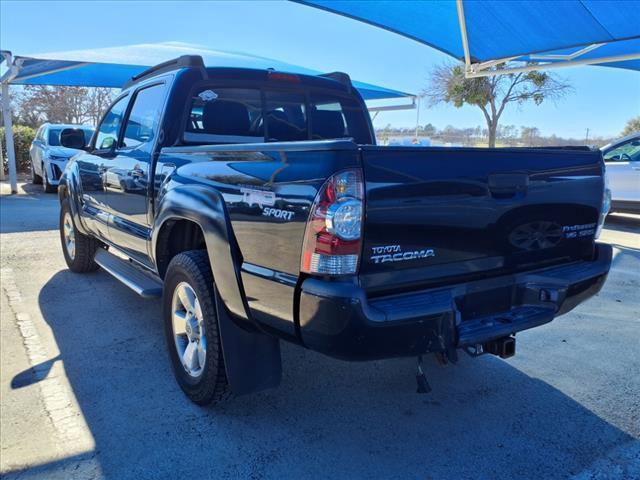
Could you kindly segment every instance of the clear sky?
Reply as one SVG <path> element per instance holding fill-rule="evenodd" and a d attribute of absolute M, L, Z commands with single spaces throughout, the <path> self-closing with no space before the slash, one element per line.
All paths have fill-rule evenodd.
<path fill-rule="evenodd" d="M 194 2 L 154 1 L 45 2 L 0 0 L 0 47 L 21 55 L 59 51 L 109 47 L 141 43 L 175 41 L 202 44 L 214 49 L 237 51 L 271 58 L 322 71 L 344 70 L 355 79 L 418 94 L 426 83 L 431 68 L 449 58 L 427 46 L 392 33 L 345 18 L 295 3 L 280 1 Z M 555 134 L 566 137 L 583 138 L 588 127 L 592 136 L 616 136 L 630 117 L 640 115 L 640 73 L 601 67 L 575 67 L 558 71 L 575 89 L 574 93 L 555 104 L 531 105 L 506 110 L 501 120 L 502 125 L 537 126 L 544 135 Z M 420 124 L 432 123 L 439 129 L 449 125 L 464 127 L 484 126 L 482 114 L 477 108 L 441 106 L 420 111 Z M 375 122 L 376 126 L 415 126 L 417 113 L 413 111 L 380 113 Z"/>

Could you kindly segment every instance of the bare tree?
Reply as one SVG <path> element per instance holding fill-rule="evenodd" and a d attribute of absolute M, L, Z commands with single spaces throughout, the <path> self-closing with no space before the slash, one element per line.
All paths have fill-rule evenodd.
<path fill-rule="evenodd" d="M 545 100 L 555 100 L 561 98 L 572 90 L 571 86 L 564 81 L 553 75 L 545 72 L 531 72 L 512 74 L 503 74 L 487 77 L 467 79 L 464 74 L 464 66 L 457 64 L 442 64 L 432 71 L 429 86 L 422 92 L 432 106 L 441 103 L 449 103 L 459 108 L 466 104 L 478 107 L 483 113 L 487 126 L 489 147 L 495 147 L 496 136 L 499 120 L 507 105 L 511 103 L 522 104 L 532 100 L 538 106 Z"/>
<path fill-rule="evenodd" d="M 91 88 L 87 100 L 87 115 L 89 122 L 93 125 L 97 125 L 103 115 L 114 99 L 114 93 L 113 89 L 107 88 Z"/>
<path fill-rule="evenodd" d="M 72 87 L 62 86 L 42 86 L 26 86 L 17 100 L 17 110 L 20 123 L 26 124 L 35 127 L 44 122 L 81 124 L 86 123 L 97 124 L 102 113 L 109 105 L 113 96 L 111 89 L 105 88 Z"/>

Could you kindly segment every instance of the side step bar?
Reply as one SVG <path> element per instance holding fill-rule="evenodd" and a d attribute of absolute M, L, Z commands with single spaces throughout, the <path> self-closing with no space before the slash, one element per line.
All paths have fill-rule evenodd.
<path fill-rule="evenodd" d="M 142 297 L 149 298 L 161 297 L 163 286 L 159 278 L 153 276 L 153 274 L 146 272 L 132 262 L 121 258 L 111 253 L 104 249 L 98 249 L 94 258 L 95 262 L 103 269 Z"/>

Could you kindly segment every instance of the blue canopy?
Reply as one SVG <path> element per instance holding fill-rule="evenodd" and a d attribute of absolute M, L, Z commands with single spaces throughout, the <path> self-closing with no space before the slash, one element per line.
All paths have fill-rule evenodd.
<path fill-rule="evenodd" d="M 281 71 L 312 75 L 317 75 L 321 72 L 267 58 L 240 53 L 217 51 L 198 45 L 174 42 L 156 44 L 144 44 L 119 47 L 40 54 L 33 57 L 14 57 L 13 65 L 18 65 L 17 74 L 10 80 L 10 84 L 27 85 L 45 84 L 50 85 L 105 87 L 120 88 L 133 76 L 152 66 L 182 55 L 201 55 L 206 65 L 212 67 L 230 67 L 264 69 L 271 68 Z M 374 100 L 413 97 L 410 94 L 358 81 L 352 82 L 365 100 Z"/>
<path fill-rule="evenodd" d="M 348 0 L 293 0 L 301 3 L 342 15 L 394 32 L 430 46 L 461 60 L 465 60 L 465 44 L 468 45 L 468 63 L 478 64 L 501 59 L 534 61 L 534 54 L 557 55 L 569 55 L 581 51 L 584 47 L 596 44 L 587 54 L 569 58 L 544 59 L 549 62 L 568 61 L 587 63 L 586 60 L 620 68 L 640 70 L 640 0 L 573 0 L 551 1 L 531 0 L 527 1 L 497 0 L 488 1 L 452 0 L 411 1 L 395 0 L 356 1 Z"/>

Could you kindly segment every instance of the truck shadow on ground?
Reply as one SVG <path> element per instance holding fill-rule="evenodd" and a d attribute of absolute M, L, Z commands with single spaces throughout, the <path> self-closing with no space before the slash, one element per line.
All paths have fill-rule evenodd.
<path fill-rule="evenodd" d="M 632 438 L 547 383 L 524 373 L 508 362 L 492 357 L 470 359 L 463 355 L 456 366 L 441 367 L 427 360 L 425 368 L 434 391 L 427 395 L 416 395 L 414 359 L 400 359 L 363 363 L 344 363 L 294 346 L 282 345 L 284 378 L 279 389 L 236 399 L 215 408 L 200 408 L 190 403 L 174 382 L 162 332 L 159 302 L 141 299 L 103 272 L 82 276 L 61 270 L 42 288 L 38 300 L 44 318 L 53 331 L 71 387 L 96 444 L 94 452 L 39 466 L 23 474 L 53 477 L 55 472 L 71 475 L 84 460 L 96 461 L 106 479 L 178 478 L 196 474 L 199 478 L 510 478 L 514 477 L 563 478 L 579 473 L 611 449 L 629 442 Z M 15 389 L 30 383 L 28 371 L 14 379 Z M 49 364 L 33 370 L 47 372 Z M 72 303 L 67 295 L 74 291 Z"/>

